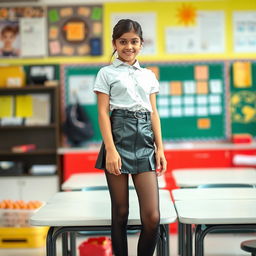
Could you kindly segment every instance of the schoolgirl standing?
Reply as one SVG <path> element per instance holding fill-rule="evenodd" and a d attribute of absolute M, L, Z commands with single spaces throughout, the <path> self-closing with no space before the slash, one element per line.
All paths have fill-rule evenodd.
<path fill-rule="evenodd" d="M 118 56 L 111 65 L 101 68 L 97 75 L 93 90 L 97 93 L 98 105 L 98 116 L 101 133 L 103 138 L 103 143 L 96 164 L 96 168 L 105 170 L 106 177 L 111 198 L 112 208 L 112 225 L 111 229 L 112 245 L 115 256 L 127 256 L 128 254 L 126 229 L 129 209 L 129 200 L 128 175 L 131 174 L 138 197 L 140 208 L 140 212 L 142 227 L 138 243 L 137 252 L 137 256 L 151 256 L 154 252 L 158 236 L 159 222 L 160 218 L 158 184 L 157 177 L 166 171 L 166 160 L 164 154 L 161 132 L 160 121 L 156 106 L 156 94 L 159 90 L 159 84 L 153 72 L 140 66 L 136 58 L 141 49 L 143 41 L 141 25 L 137 22 L 129 19 L 122 19 L 115 26 L 113 30 L 112 41 L 114 51 Z"/>

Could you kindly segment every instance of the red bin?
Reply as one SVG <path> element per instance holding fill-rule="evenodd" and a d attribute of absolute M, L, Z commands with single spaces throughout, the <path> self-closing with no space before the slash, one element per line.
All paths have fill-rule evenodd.
<path fill-rule="evenodd" d="M 112 252 L 111 239 L 107 237 L 98 237 L 94 238 L 90 238 L 82 243 L 80 244 L 79 249 L 80 256 L 112 256 Z"/>

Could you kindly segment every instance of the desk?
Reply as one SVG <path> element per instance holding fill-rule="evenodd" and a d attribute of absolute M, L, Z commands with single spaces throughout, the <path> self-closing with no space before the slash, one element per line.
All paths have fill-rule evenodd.
<path fill-rule="evenodd" d="M 107 186 L 107 183 L 106 178 L 104 173 L 81 173 L 79 174 L 74 174 L 65 181 L 61 186 L 62 190 L 81 190 L 82 188 L 91 187 L 96 187 Z M 158 176 L 158 180 L 159 188 L 163 188 L 166 187 L 166 183 L 163 175 L 159 177 Z M 133 182 L 130 174 L 129 176 L 129 183 L 133 188 Z"/>
<path fill-rule="evenodd" d="M 219 184 L 228 183 L 233 183 L 256 184 L 256 170 L 253 168 L 194 168 L 190 169 L 177 169 L 173 170 L 173 176 L 178 187 L 197 187 L 198 185 L 205 184 L 215 183 Z"/>
<path fill-rule="evenodd" d="M 37 226 L 50 226 L 50 227 L 47 237 L 47 256 L 56 256 L 56 239 L 61 233 L 64 238 L 63 241 L 63 248 L 67 249 L 67 232 L 84 231 L 99 231 L 110 230 L 111 224 L 111 203 L 108 191 L 100 190 L 102 191 L 83 191 L 61 192 L 58 193 L 51 199 L 31 217 L 31 224 Z M 160 190 L 160 210 L 161 214 L 160 221 L 160 237 L 157 249 L 157 255 L 169 255 L 167 242 L 168 230 L 168 224 L 175 222 L 177 217 L 176 212 L 171 199 L 170 194 L 167 190 Z M 129 204 L 130 210 L 128 224 L 128 228 L 137 228 L 141 225 L 139 213 L 139 207 L 136 192 L 132 189 L 129 193 Z M 72 256 L 76 254 L 71 251 Z"/>
<path fill-rule="evenodd" d="M 194 224 L 196 225 L 195 237 L 195 255 L 199 256 L 203 256 L 203 247 L 204 237 L 210 232 L 218 230 L 241 230 L 256 229 L 256 199 L 231 199 L 221 200 L 215 199 L 217 200 L 193 200 L 175 201 L 175 205 L 179 219 L 180 223 L 182 223 L 183 228 L 186 233 L 187 241 L 185 241 L 186 254 L 182 255 L 192 256 L 192 246 L 191 239 L 192 241 L 191 225 Z M 203 230 L 201 230 L 201 224 L 207 224 L 207 227 Z"/>
<path fill-rule="evenodd" d="M 237 199 L 256 199 L 256 189 L 254 188 L 214 188 L 192 189 L 187 188 L 185 189 L 178 189 L 172 190 L 173 199 L 176 201 L 193 200 L 193 201 L 198 200 L 205 200 L 203 199 L 211 200 L 222 199 L 220 200 Z"/>

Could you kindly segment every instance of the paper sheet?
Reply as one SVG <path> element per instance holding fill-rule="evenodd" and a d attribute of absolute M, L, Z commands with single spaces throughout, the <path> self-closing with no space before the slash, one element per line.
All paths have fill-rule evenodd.
<path fill-rule="evenodd" d="M 11 117 L 13 114 L 13 97 L 11 96 L 0 96 L 0 118 L 9 117 Z"/>

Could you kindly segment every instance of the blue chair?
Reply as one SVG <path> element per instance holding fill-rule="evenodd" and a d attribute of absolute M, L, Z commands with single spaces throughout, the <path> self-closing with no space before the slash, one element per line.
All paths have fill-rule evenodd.
<path fill-rule="evenodd" d="M 246 240 L 248 241 L 244 241 L 242 242 L 240 248 L 241 246 L 241 249 L 247 252 L 250 252 L 251 254 L 251 256 L 256 256 L 256 240 Z"/>

